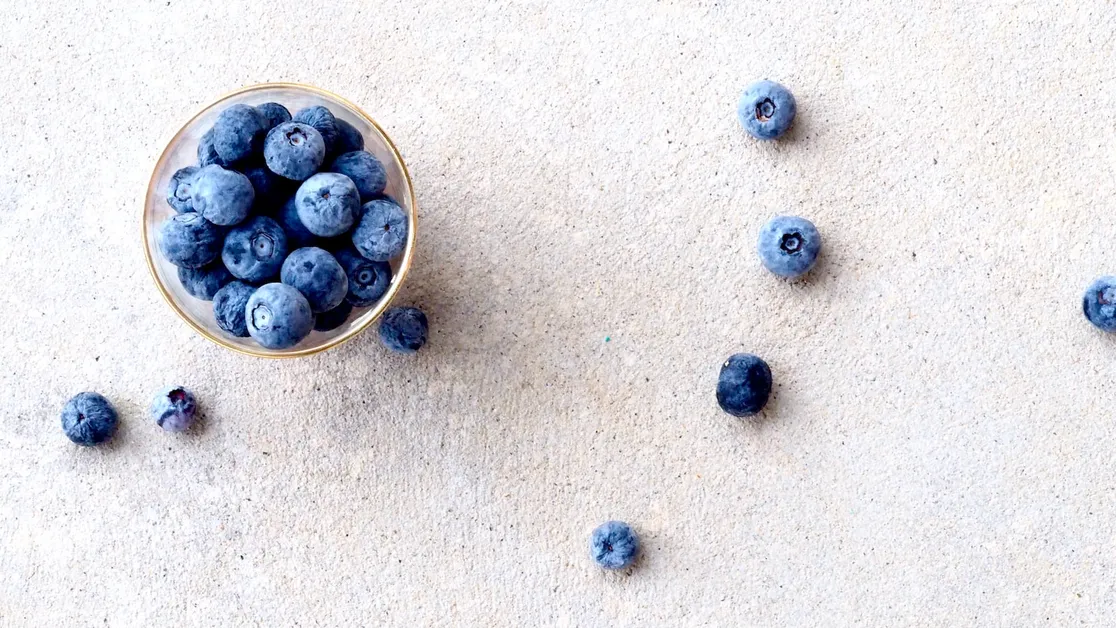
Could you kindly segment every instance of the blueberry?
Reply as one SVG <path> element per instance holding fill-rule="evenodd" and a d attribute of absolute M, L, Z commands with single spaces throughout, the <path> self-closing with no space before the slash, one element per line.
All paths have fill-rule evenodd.
<path fill-rule="evenodd" d="M 334 330 L 346 322 L 354 307 L 347 301 L 343 301 L 340 305 L 326 312 L 321 313 L 316 316 L 313 329 L 317 331 L 325 332 Z"/>
<path fill-rule="evenodd" d="M 160 392 L 153 400 L 150 411 L 153 418 L 157 425 L 168 431 L 177 432 L 182 432 L 187 430 L 193 422 L 196 414 L 196 403 L 193 394 L 185 388 L 179 387 L 170 387 Z"/>
<path fill-rule="evenodd" d="M 211 127 L 202 137 L 199 141 L 197 153 L 199 168 L 211 165 L 228 166 L 230 164 L 221 158 L 217 153 L 214 143 L 214 133 Z"/>
<path fill-rule="evenodd" d="M 590 556 L 600 567 L 611 570 L 623 569 L 633 564 L 639 554 L 640 546 L 639 538 L 628 524 L 620 521 L 608 521 L 595 528 L 590 537 Z"/>
<path fill-rule="evenodd" d="M 223 234 L 220 228 L 206 220 L 194 211 L 176 215 L 161 224 L 156 237 L 159 250 L 168 261 L 179 267 L 200 268 L 214 261 L 220 253 Z"/>
<path fill-rule="evenodd" d="M 306 180 L 299 188 L 296 194 L 296 203 L 299 218 L 303 225 L 313 234 L 324 237 L 338 236 L 348 231 L 354 223 L 356 214 L 360 208 L 359 194 L 353 181 L 344 175 L 333 173 L 318 173 Z"/>
<path fill-rule="evenodd" d="M 191 166 L 180 169 L 174 173 L 167 189 L 167 201 L 176 212 L 180 213 L 194 211 L 192 200 L 192 187 L 194 178 L 199 169 Z"/>
<path fill-rule="evenodd" d="M 111 403 L 103 396 L 94 392 L 82 392 L 70 399 L 64 406 L 61 416 L 61 422 L 64 433 L 76 445 L 90 446 L 103 443 L 112 437 L 117 427 L 118 415 Z"/>
<path fill-rule="evenodd" d="M 281 283 L 269 283 L 257 289 L 248 300 L 245 311 L 248 331 L 252 338 L 267 349 L 284 349 L 294 346 L 309 334 L 315 321 L 307 300 L 299 291 L 292 287 Z"/>
<path fill-rule="evenodd" d="M 297 289 L 307 298 L 312 312 L 317 313 L 328 311 L 338 306 L 345 298 L 348 291 L 348 280 L 345 272 L 335 258 L 325 250 L 314 247 L 306 247 L 292 251 L 281 266 L 281 282 Z"/>
<path fill-rule="evenodd" d="M 293 195 L 282 206 L 276 218 L 286 234 L 288 239 L 288 247 L 292 249 L 301 248 L 312 244 L 317 239 L 302 223 L 298 215 L 296 199 Z"/>
<path fill-rule="evenodd" d="M 222 260 L 228 270 L 237 278 L 250 283 L 260 283 L 274 278 L 278 273 L 289 249 L 286 236 L 281 227 L 273 219 L 263 216 L 257 216 L 244 224 L 230 230 L 225 238 L 221 255 Z"/>
<path fill-rule="evenodd" d="M 392 271 L 390 265 L 385 262 L 376 262 L 366 259 L 350 246 L 340 250 L 335 254 L 337 260 L 345 271 L 348 278 L 348 293 L 346 300 L 357 307 L 366 307 L 375 304 L 387 291 L 392 279 Z"/>
<path fill-rule="evenodd" d="M 214 224 L 226 226 L 240 223 L 248 216 L 254 201 L 254 191 L 250 180 L 242 173 L 232 170 L 227 170 L 216 164 L 202 167 L 195 176 L 193 187 L 193 205 L 195 210 L 208 220 Z"/>
<path fill-rule="evenodd" d="M 198 269 L 186 268 L 182 267 L 178 268 L 178 276 L 181 283 L 188 293 L 196 298 L 208 301 L 212 300 L 219 290 L 234 279 L 227 269 L 221 263 L 215 263 Z"/>
<path fill-rule="evenodd" d="M 796 111 L 796 103 L 792 94 L 783 86 L 775 82 L 764 80 L 749 85 L 744 91 L 739 102 L 737 114 L 740 122 L 748 133 L 757 139 L 766 140 L 775 139 L 784 133 L 792 124 Z"/>
<path fill-rule="evenodd" d="M 377 199 L 364 204 L 362 208 L 362 215 L 358 224 L 352 235 L 353 244 L 365 258 L 375 261 L 387 261 L 402 253 L 406 246 L 409 228 L 407 215 L 399 205 L 388 199 Z"/>
<path fill-rule="evenodd" d="M 279 103 L 272 102 L 268 102 L 255 107 L 257 111 L 264 120 L 266 129 L 269 130 L 279 125 L 291 121 L 291 115 L 288 109 Z"/>
<path fill-rule="evenodd" d="M 811 222 L 803 218 L 791 216 L 779 216 L 770 220 L 761 230 L 758 241 L 758 252 L 764 266 L 771 272 L 779 276 L 787 278 L 797 277 L 809 271 L 815 264 L 822 244 L 820 234 Z"/>
<path fill-rule="evenodd" d="M 334 115 L 325 106 L 314 106 L 300 110 L 293 115 L 292 121 L 309 125 L 315 128 L 321 135 L 324 141 L 327 153 L 332 153 L 339 136 L 339 132 Z"/>
<path fill-rule="evenodd" d="M 249 336 L 245 318 L 245 311 L 247 303 L 256 288 L 240 281 L 233 281 L 219 290 L 214 297 L 213 301 L 214 315 L 219 328 L 236 337 L 245 337 Z"/>
<path fill-rule="evenodd" d="M 302 181 L 314 174 L 324 162 L 326 149 L 322 135 L 312 126 L 295 122 L 288 122 L 273 128 L 267 135 L 264 146 L 264 158 L 268 168 L 277 174 L 291 180 Z"/>
<path fill-rule="evenodd" d="M 250 157 L 261 150 L 266 132 L 266 120 L 255 108 L 244 104 L 235 104 L 222 111 L 213 126 L 213 145 L 218 156 L 227 163 L 233 163 Z"/>
<path fill-rule="evenodd" d="M 251 182 L 254 192 L 254 207 L 257 213 L 270 213 L 279 207 L 282 200 L 292 192 L 290 181 L 277 175 L 265 166 L 257 165 L 245 169 L 243 173 Z"/>
<path fill-rule="evenodd" d="M 364 146 L 364 139 L 360 132 L 352 125 L 341 118 L 335 118 L 335 123 L 338 130 L 338 137 L 334 146 L 334 152 L 340 154 L 363 150 Z"/>
<path fill-rule="evenodd" d="M 329 170 L 349 177 L 357 187 L 362 201 L 369 201 L 381 194 L 385 189 L 387 181 L 385 168 L 375 156 L 365 151 L 355 151 L 341 154 L 331 164 Z"/>
<path fill-rule="evenodd" d="M 1116 277 L 1110 276 L 1103 276 L 1094 281 L 1085 291 L 1083 299 L 1083 310 L 1087 319 L 1098 328 L 1107 332 L 1116 332 Z"/>
<path fill-rule="evenodd" d="M 426 343 L 428 332 L 428 320 L 421 310 L 413 307 L 396 307 L 388 310 L 384 313 L 379 325 L 379 333 L 381 340 L 386 347 L 394 351 L 406 353 L 412 353 L 418 350 Z"/>
<path fill-rule="evenodd" d="M 772 375 L 767 363 L 755 355 L 741 353 L 732 356 L 721 366 L 716 393 L 718 403 L 725 412 L 738 417 L 750 416 L 758 413 L 767 403 L 772 387 Z"/>

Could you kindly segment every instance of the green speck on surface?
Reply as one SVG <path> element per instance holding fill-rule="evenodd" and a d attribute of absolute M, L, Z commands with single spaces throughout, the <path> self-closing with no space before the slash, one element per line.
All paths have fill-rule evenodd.
<path fill-rule="evenodd" d="M 610 342 L 611 338 L 610 336 L 606 336 L 604 340 L 605 340 L 606 344 L 608 342 Z"/>

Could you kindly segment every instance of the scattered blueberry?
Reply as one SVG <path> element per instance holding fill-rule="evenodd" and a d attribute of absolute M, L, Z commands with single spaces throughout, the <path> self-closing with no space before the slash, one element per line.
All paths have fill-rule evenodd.
<path fill-rule="evenodd" d="M 328 311 L 336 307 L 344 300 L 349 290 L 347 277 L 345 272 L 335 258 L 327 251 L 314 247 L 306 247 L 292 251 L 281 266 L 281 282 L 297 289 L 305 296 L 310 305 L 312 312 L 317 313 Z"/>
<path fill-rule="evenodd" d="M 413 307 L 395 307 L 387 310 L 382 316 L 379 328 L 379 335 L 384 345 L 395 352 L 412 353 L 417 351 L 427 342 L 428 328 L 428 320 L 422 311 Z"/>
<path fill-rule="evenodd" d="M 352 236 L 353 244 L 365 258 L 375 261 L 387 261 L 402 253 L 406 246 L 409 225 L 406 213 L 399 205 L 389 199 L 377 199 L 364 204 L 362 208 L 362 216 Z"/>
<path fill-rule="evenodd" d="M 1098 328 L 1107 332 L 1116 332 L 1116 277 L 1110 276 L 1105 276 L 1097 279 L 1085 291 L 1083 299 L 1083 311 L 1088 320 Z"/>
<path fill-rule="evenodd" d="M 103 396 L 94 392 L 82 392 L 70 399 L 64 406 L 61 416 L 61 422 L 64 433 L 76 445 L 90 446 L 103 443 L 112 437 L 117 427 L 118 415 L 111 403 Z"/>
<path fill-rule="evenodd" d="M 266 132 L 266 122 L 263 116 L 253 107 L 243 104 L 235 104 L 222 111 L 213 126 L 213 145 L 219 157 L 227 163 L 233 163 L 250 157 L 261 149 Z"/>
<path fill-rule="evenodd" d="M 167 201 L 176 212 L 180 213 L 194 211 L 192 200 L 192 190 L 193 180 L 199 169 L 191 166 L 180 169 L 174 173 L 168 187 L 167 194 Z"/>
<path fill-rule="evenodd" d="M 291 180 L 302 181 L 314 174 L 323 164 L 326 153 L 326 146 L 321 134 L 312 126 L 295 122 L 288 122 L 275 127 L 268 133 L 264 145 L 264 158 L 268 168 L 277 174 Z"/>
<path fill-rule="evenodd" d="M 321 313 L 316 316 L 313 329 L 317 331 L 325 332 L 334 330 L 346 322 L 354 307 L 347 301 L 343 301 L 340 305 L 326 312 Z"/>
<path fill-rule="evenodd" d="M 197 153 L 199 168 L 211 165 L 227 166 L 229 163 L 222 159 L 217 153 L 214 143 L 214 133 L 212 127 L 200 138 Z"/>
<path fill-rule="evenodd" d="M 291 121 L 291 115 L 288 109 L 279 103 L 269 102 L 256 106 L 256 110 L 265 121 L 265 128 L 269 130 L 279 125 Z"/>
<path fill-rule="evenodd" d="M 341 235 L 350 229 L 360 208 L 359 194 L 355 185 L 349 177 L 334 173 L 318 173 L 305 180 L 296 193 L 296 204 L 300 221 L 313 234 L 324 237 L 331 237 Z"/>
<path fill-rule="evenodd" d="M 276 217 L 277 222 L 281 225 L 288 238 L 288 246 L 291 250 L 311 245 L 315 242 L 316 236 L 306 229 L 299 218 L 295 196 L 291 196 L 283 205 Z"/>
<path fill-rule="evenodd" d="M 214 297 L 213 301 L 214 315 L 219 328 L 236 337 L 248 337 L 249 335 L 246 323 L 245 312 L 247 303 L 256 288 L 240 281 L 233 281 L 219 290 Z"/>
<path fill-rule="evenodd" d="M 179 267 L 200 268 L 214 261 L 220 253 L 223 234 L 220 228 L 206 220 L 196 212 L 186 212 L 172 217 L 161 224 L 156 237 L 159 250 L 168 261 Z"/>
<path fill-rule="evenodd" d="M 338 137 L 334 147 L 334 152 L 340 154 L 363 150 L 364 146 L 364 139 L 361 133 L 351 124 L 341 118 L 335 118 L 335 123 L 338 130 Z"/>
<path fill-rule="evenodd" d="M 755 355 L 742 353 L 731 356 L 721 367 L 716 393 L 717 400 L 722 409 L 733 416 L 742 417 L 756 414 L 764 407 L 768 400 L 772 387 L 772 376 L 768 364 Z"/>
<path fill-rule="evenodd" d="M 794 278 L 806 273 L 812 268 L 816 261 L 822 244 L 820 234 L 811 222 L 803 218 L 792 216 L 779 216 L 770 220 L 761 230 L 758 241 L 758 252 L 764 266 L 771 272 L 784 278 Z"/>
<path fill-rule="evenodd" d="M 214 224 L 226 226 L 240 223 L 248 216 L 254 201 L 254 191 L 250 180 L 242 173 L 232 170 L 227 170 L 216 164 L 201 168 L 195 176 L 193 187 L 193 204 L 195 211 Z"/>
<path fill-rule="evenodd" d="M 219 262 L 197 269 L 178 267 L 178 276 L 181 283 L 188 293 L 196 298 L 208 301 L 212 300 L 219 290 L 234 279 L 227 269 Z"/>
<path fill-rule="evenodd" d="M 392 277 L 392 270 L 388 263 L 371 261 L 362 257 L 351 245 L 336 252 L 335 257 L 345 271 L 348 278 L 349 291 L 346 299 L 352 304 L 358 307 L 367 307 L 375 304 L 387 291 L 390 285 Z"/>
<path fill-rule="evenodd" d="M 193 394 L 185 388 L 179 387 L 170 387 L 159 393 L 154 399 L 151 406 L 151 414 L 157 425 L 168 431 L 177 432 L 182 432 L 187 430 L 193 422 L 196 414 L 196 403 Z"/>
<path fill-rule="evenodd" d="M 607 521 L 596 528 L 592 533 L 590 539 L 590 556 L 600 567 L 611 570 L 623 569 L 633 564 L 639 554 L 640 546 L 639 538 L 629 525 L 620 521 Z"/>
<path fill-rule="evenodd" d="M 247 282 L 259 283 L 271 279 L 277 275 L 288 252 L 288 245 L 285 233 L 275 221 L 267 217 L 257 216 L 246 223 L 231 230 L 225 238 L 221 256 L 226 268 L 237 278 Z"/>
<path fill-rule="evenodd" d="M 752 84 L 745 89 L 739 102 L 737 114 L 740 122 L 748 133 L 757 139 L 766 140 L 775 139 L 781 135 L 792 125 L 796 112 L 796 103 L 792 94 L 784 86 L 771 81 L 763 80 Z"/>
<path fill-rule="evenodd" d="M 325 106 L 314 106 L 300 110 L 293 115 L 292 121 L 309 125 L 315 128 L 321 135 L 324 141 L 327 153 L 332 153 L 338 138 L 339 132 L 334 115 Z"/>
<path fill-rule="evenodd" d="M 356 151 L 340 154 L 330 165 L 330 171 L 342 174 L 350 178 L 357 187 L 362 201 L 372 200 L 384 191 L 387 181 L 386 171 L 382 163 L 373 155 L 366 151 Z"/>
<path fill-rule="evenodd" d="M 278 350 L 293 347 L 309 334 L 313 326 L 314 318 L 307 300 L 299 291 L 292 287 L 281 283 L 269 283 L 257 289 L 248 300 L 245 311 L 248 331 L 252 338 L 265 348 Z"/>

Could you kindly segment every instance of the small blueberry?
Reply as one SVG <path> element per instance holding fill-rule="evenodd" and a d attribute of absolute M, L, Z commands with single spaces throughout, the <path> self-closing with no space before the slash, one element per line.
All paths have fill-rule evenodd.
<path fill-rule="evenodd" d="M 199 168 L 211 165 L 227 166 L 231 164 L 222 159 L 217 153 L 214 143 L 214 133 L 212 128 L 211 128 L 200 138 L 197 151 L 198 165 Z"/>
<path fill-rule="evenodd" d="M 325 159 L 326 147 L 321 134 L 312 126 L 295 122 L 288 122 L 275 127 L 267 134 L 264 145 L 264 159 L 268 168 L 280 176 L 297 181 L 305 180 L 318 171 Z"/>
<path fill-rule="evenodd" d="M 280 272 L 281 282 L 295 288 L 305 296 L 311 307 L 311 312 L 318 313 L 331 310 L 344 301 L 349 289 L 346 273 L 338 262 L 329 252 L 317 247 L 306 247 L 292 251 L 283 263 Z"/>
<path fill-rule="evenodd" d="M 215 260 L 220 253 L 223 234 L 221 229 L 194 212 L 186 212 L 172 217 L 161 224 L 156 236 L 158 248 L 169 262 L 180 267 L 201 268 Z"/>
<path fill-rule="evenodd" d="M 244 169 L 243 174 L 249 179 L 254 191 L 254 209 L 256 213 L 270 214 L 279 208 L 284 199 L 293 192 L 291 181 L 277 175 L 265 166 L 259 165 Z"/>
<path fill-rule="evenodd" d="M 342 154 L 350 152 L 363 150 L 364 146 L 364 139 L 360 132 L 352 125 L 341 118 L 335 118 L 335 124 L 338 130 L 338 136 L 334 148 L 334 152 L 338 154 Z"/>
<path fill-rule="evenodd" d="M 289 248 L 293 250 L 311 245 L 317 238 L 302 223 L 298 215 L 298 211 L 295 197 L 291 196 L 282 206 L 276 216 L 276 221 L 280 224 L 287 236 Z"/>
<path fill-rule="evenodd" d="M 415 353 L 426 343 L 428 334 L 428 320 L 422 311 L 413 307 L 397 307 L 386 310 L 381 319 L 379 329 L 379 335 L 384 345 L 391 350 L 404 353 Z"/>
<path fill-rule="evenodd" d="M 315 319 L 313 330 L 324 332 L 331 331 L 339 327 L 347 321 L 354 307 L 347 301 L 342 301 L 341 304 L 329 311 L 318 314 Z"/>
<path fill-rule="evenodd" d="M 1083 297 L 1083 310 L 1087 319 L 1098 328 L 1107 332 L 1116 332 L 1116 276 L 1104 276 L 1095 280 L 1086 290 Z"/>
<path fill-rule="evenodd" d="M 234 225 L 243 221 L 249 214 L 253 204 L 255 195 L 251 181 L 242 173 L 232 170 L 227 170 L 216 164 L 202 167 L 195 176 L 192 191 L 192 200 L 194 209 L 212 223 L 223 226 Z"/>
<path fill-rule="evenodd" d="M 317 236 L 330 237 L 341 235 L 350 229 L 360 208 L 360 199 L 358 190 L 352 180 L 342 174 L 332 173 L 318 173 L 303 182 L 296 194 L 296 204 L 299 218 L 306 229 Z"/>
<path fill-rule="evenodd" d="M 187 430 L 193 422 L 196 414 L 196 403 L 193 394 L 185 388 L 179 387 L 170 387 L 160 392 L 153 400 L 150 411 L 153 418 L 157 425 L 168 431 L 177 432 L 182 432 Z"/>
<path fill-rule="evenodd" d="M 325 143 L 326 153 L 332 153 L 339 136 L 339 132 L 334 115 L 325 106 L 313 106 L 301 110 L 295 113 L 292 118 L 293 122 L 306 124 L 316 129 L 321 135 Z"/>
<path fill-rule="evenodd" d="M 284 231 L 273 219 L 263 216 L 257 216 L 244 224 L 230 230 L 224 241 L 221 257 L 227 269 L 237 278 L 247 282 L 257 283 L 269 280 L 278 274 L 289 249 Z"/>
<path fill-rule="evenodd" d="M 235 279 L 221 263 L 214 263 L 198 269 L 178 267 L 178 277 L 180 282 L 189 294 L 201 300 L 210 301 L 223 286 Z"/>
<path fill-rule="evenodd" d="M 369 260 L 386 262 L 403 252 L 406 246 L 409 226 L 406 212 L 397 203 L 385 198 L 370 201 L 363 205 L 360 219 L 352 234 L 352 241 L 357 250 Z"/>
<path fill-rule="evenodd" d="M 194 211 L 192 200 L 192 190 L 193 180 L 199 168 L 191 166 L 180 169 L 174 173 L 167 189 L 167 201 L 176 212 L 180 213 Z"/>
<path fill-rule="evenodd" d="M 249 334 L 262 346 L 269 349 L 285 349 L 295 346 L 311 332 L 314 322 L 314 318 L 307 300 L 299 291 L 292 287 L 281 283 L 270 283 L 259 288 L 251 296 L 246 304 L 245 317 Z"/>
<path fill-rule="evenodd" d="M 248 158 L 261 150 L 266 131 L 266 121 L 256 108 L 244 104 L 235 104 L 222 111 L 213 126 L 213 145 L 218 156 L 227 163 L 233 163 Z"/>
<path fill-rule="evenodd" d="M 734 354 L 722 365 L 716 390 L 716 397 L 721 409 L 734 416 L 741 417 L 757 414 L 766 405 L 772 388 L 772 374 L 766 362 L 753 354 Z"/>
<path fill-rule="evenodd" d="M 766 80 L 750 84 L 744 91 L 739 102 L 737 113 L 740 122 L 748 133 L 757 139 L 770 140 L 779 137 L 792 125 L 796 112 L 796 103 L 792 94 L 780 84 Z"/>
<path fill-rule="evenodd" d="M 590 537 L 590 556 L 601 567 L 610 570 L 617 570 L 625 568 L 633 564 L 639 554 L 640 546 L 639 538 L 628 524 L 620 521 L 608 521 L 595 528 Z"/>
<path fill-rule="evenodd" d="M 246 306 L 251 295 L 255 292 L 256 288 L 240 281 L 233 281 L 218 290 L 213 299 L 214 316 L 219 327 L 226 332 L 237 337 L 249 337 L 245 316 Z"/>
<path fill-rule="evenodd" d="M 369 201 L 381 194 L 384 190 L 387 182 L 386 171 L 382 163 L 371 153 L 364 151 L 354 151 L 352 152 L 344 153 L 335 158 L 330 167 L 330 171 L 342 174 L 350 178 L 357 187 L 362 201 Z"/>
<path fill-rule="evenodd" d="M 110 439 L 115 432 L 118 420 L 117 412 L 106 398 L 96 392 L 82 392 L 70 399 L 64 406 L 61 416 L 62 428 L 67 437 L 77 445 L 90 446 L 102 443 Z"/>
<path fill-rule="evenodd" d="M 785 278 L 793 278 L 805 274 L 815 265 L 822 243 L 820 234 L 810 221 L 800 217 L 790 216 L 779 216 L 772 219 L 762 227 L 759 235 L 757 249 L 763 265 L 772 273 Z"/>
<path fill-rule="evenodd" d="M 279 125 L 291 121 L 291 115 L 288 109 L 279 103 L 272 102 L 268 102 L 255 107 L 258 112 L 265 122 L 265 128 L 269 130 Z"/>
<path fill-rule="evenodd" d="M 348 277 L 348 290 L 347 301 L 358 307 L 367 307 L 375 304 L 387 291 L 390 285 L 392 277 L 392 271 L 390 265 L 386 262 L 374 262 L 363 257 L 350 246 L 337 251 L 335 256 Z"/>

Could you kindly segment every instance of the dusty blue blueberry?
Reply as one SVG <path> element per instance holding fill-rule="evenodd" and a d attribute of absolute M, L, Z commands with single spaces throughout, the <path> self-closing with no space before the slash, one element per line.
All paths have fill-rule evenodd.
<path fill-rule="evenodd" d="M 292 121 L 309 125 L 315 128 L 321 135 L 324 141 L 327 153 L 332 153 L 339 136 L 339 132 L 334 115 L 325 106 L 314 106 L 300 110 L 293 115 Z"/>
<path fill-rule="evenodd" d="M 395 307 L 387 310 L 383 315 L 380 322 L 379 333 L 381 340 L 386 347 L 394 351 L 406 353 L 412 353 L 417 351 L 427 342 L 428 328 L 428 320 L 422 311 L 413 307 Z"/>
<path fill-rule="evenodd" d="M 247 282 L 258 283 L 272 279 L 277 275 L 289 250 L 286 236 L 282 228 L 273 219 L 263 216 L 257 216 L 244 224 L 230 230 L 225 238 L 221 256 L 226 268 L 237 278 Z"/>
<path fill-rule="evenodd" d="M 340 305 L 328 311 L 316 315 L 313 329 L 317 331 L 325 332 L 334 330 L 346 322 L 354 307 L 347 301 L 343 301 Z"/>
<path fill-rule="evenodd" d="M 213 262 L 220 253 L 223 234 L 221 229 L 194 212 L 186 212 L 172 217 L 161 224 L 156 237 L 159 250 L 168 261 L 177 266 L 191 268 L 201 268 Z"/>
<path fill-rule="evenodd" d="M 772 375 L 767 363 L 755 355 L 742 353 L 733 355 L 721 366 L 716 393 L 717 402 L 724 411 L 734 416 L 740 417 L 753 415 L 759 412 L 767 403 L 772 387 Z"/>
<path fill-rule="evenodd" d="M 157 425 L 168 431 L 177 432 L 186 431 L 194 421 L 197 408 L 195 398 L 189 390 L 181 387 L 170 387 L 160 392 L 153 400 L 150 410 L 152 417 Z"/>
<path fill-rule="evenodd" d="M 245 311 L 248 300 L 255 291 L 255 287 L 239 281 L 233 281 L 220 289 L 213 298 L 214 316 L 219 327 L 226 332 L 237 337 L 249 337 L 245 316 Z"/>
<path fill-rule="evenodd" d="M 342 174 L 350 178 L 356 186 L 362 201 L 370 201 L 382 193 L 386 186 L 387 180 L 385 168 L 375 156 L 365 151 L 355 151 L 341 154 L 335 158 L 330 167 L 330 171 Z"/>
<path fill-rule="evenodd" d="M 318 173 L 306 180 L 299 188 L 295 197 L 299 219 L 308 231 L 318 236 L 331 237 L 340 235 L 348 231 L 354 223 L 356 214 L 360 208 L 359 192 L 352 180 L 343 175 L 335 173 Z"/>
<path fill-rule="evenodd" d="M 326 149 L 324 141 L 320 133 L 310 125 L 293 122 L 288 122 L 273 128 L 267 135 L 264 146 L 264 158 L 268 168 L 277 174 L 291 180 L 302 181 L 315 174 L 325 161 Z"/>
<path fill-rule="evenodd" d="M 182 267 L 178 268 L 178 275 L 180 282 L 189 294 L 199 299 L 210 301 L 222 287 L 235 279 L 221 263 L 214 263 L 198 269 L 186 268 Z"/>
<path fill-rule="evenodd" d="M 740 122 L 748 133 L 757 139 L 766 140 L 775 139 L 781 135 L 792 125 L 796 112 L 796 103 L 792 94 L 783 86 L 775 82 L 764 80 L 749 85 L 744 91 L 739 102 L 737 113 Z"/>
<path fill-rule="evenodd" d="M 192 187 L 194 178 L 198 171 L 197 167 L 190 166 L 180 169 L 174 173 L 168 185 L 167 194 L 167 201 L 176 212 L 180 213 L 194 211 L 192 200 Z"/>
<path fill-rule="evenodd" d="M 194 210 L 214 224 L 226 226 L 241 223 L 249 214 L 255 198 L 251 181 L 243 174 L 234 170 L 229 170 L 217 165 L 210 165 L 200 169 L 195 176 L 192 190 Z"/>
<path fill-rule="evenodd" d="M 350 246 L 336 252 L 335 257 L 345 271 L 348 278 L 348 293 L 346 300 L 357 307 L 367 307 L 375 304 L 387 291 L 392 279 L 392 271 L 389 263 L 371 261 L 360 255 L 356 250 Z"/>
<path fill-rule="evenodd" d="M 282 227 L 288 238 L 288 245 L 290 249 L 301 248 L 312 244 L 316 240 L 316 236 L 306 229 L 298 215 L 296 198 L 292 195 L 281 207 L 276 219 Z"/>
<path fill-rule="evenodd" d="M 595 528 L 591 535 L 589 545 L 591 557 L 600 567 L 611 570 L 623 569 L 632 565 L 638 556 L 640 549 L 639 537 L 627 523 L 619 521 L 608 521 Z"/>
<path fill-rule="evenodd" d="M 96 392 L 82 392 L 70 399 L 65 405 L 61 414 L 62 429 L 68 438 L 77 445 L 90 446 L 102 443 L 110 439 L 115 432 L 118 420 L 117 412 L 106 398 Z"/>
<path fill-rule="evenodd" d="M 364 139 L 360 132 L 353 126 L 349 123 L 341 118 L 335 118 L 335 124 L 338 130 L 338 137 L 334 146 L 334 153 L 339 154 L 363 150 L 364 146 Z"/>
<path fill-rule="evenodd" d="M 262 150 L 263 141 L 267 131 L 265 119 L 256 108 L 243 104 L 235 104 L 222 111 L 213 126 L 213 145 L 219 157 L 227 163 L 231 163 L 246 159 Z"/>
<path fill-rule="evenodd" d="M 388 199 L 377 199 L 364 204 L 362 208 L 362 214 L 358 224 L 352 235 L 352 241 L 357 250 L 366 258 L 375 261 L 387 261 L 402 253 L 406 246 L 409 226 L 407 214 L 399 205 Z"/>
<path fill-rule="evenodd" d="M 307 300 L 299 291 L 292 287 L 281 283 L 270 283 L 259 288 L 250 297 L 246 306 L 245 314 L 249 335 L 263 346 L 270 349 L 285 349 L 294 346 L 309 334 L 313 326 L 314 318 Z"/>
<path fill-rule="evenodd" d="M 197 151 L 198 163 L 199 168 L 211 165 L 228 166 L 230 164 L 221 158 L 217 153 L 214 144 L 214 133 L 212 127 L 200 138 Z"/>
<path fill-rule="evenodd" d="M 763 264 L 769 271 L 779 276 L 787 278 L 797 277 L 807 272 L 814 266 L 822 245 L 820 234 L 810 221 L 797 216 L 778 216 L 766 223 L 761 230 L 758 240 L 757 250 Z"/>
<path fill-rule="evenodd" d="M 265 128 L 269 130 L 279 125 L 291 121 L 291 115 L 288 109 L 279 103 L 269 102 L 256 106 L 256 110 L 265 121 Z"/>
<path fill-rule="evenodd" d="M 1087 319 L 1098 328 L 1107 332 L 1116 332 L 1116 277 L 1110 276 L 1103 276 L 1094 281 L 1085 291 L 1083 299 L 1083 310 Z"/>
<path fill-rule="evenodd" d="M 335 258 L 327 251 L 314 247 L 306 247 L 292 251 L 282 265 L 280 274 L 281 282 L 297 289 L 305 296 L 310 305 L 312 312 L 317 313 L 328 311 L 338 306 L 345 298 L 348 292 L 348 280 L 345 272 Z"/>
<path fill-rule="evenodd" d="M 262 165 L 258 165 L 247 168 L 242 171 L 251 183 L 254 191 L 254 209 L 256 213 L 273 213 L 280 207 L 283 200 L 293 193 L 292 185 L 290 181 L 273 173 L 270 169 Z"/>

